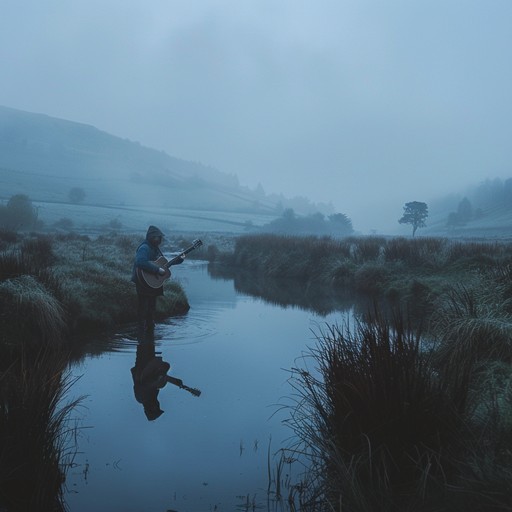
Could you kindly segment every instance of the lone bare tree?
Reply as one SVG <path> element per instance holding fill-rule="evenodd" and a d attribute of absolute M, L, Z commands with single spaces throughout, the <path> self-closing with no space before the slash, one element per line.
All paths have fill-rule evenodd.
<path fill-rule="evenodd" d="M 428 216 L 428 208 L 427 204 L 423 202 L 414 201 L 405 203 L 403 216 L 397 221 L 401 224 L 408 224 L 412 225 L 413 231 L 412 235 L 414 237 L 417 229 L 421 227 L 425 227 L 426 225 L 425 221 Z"/>

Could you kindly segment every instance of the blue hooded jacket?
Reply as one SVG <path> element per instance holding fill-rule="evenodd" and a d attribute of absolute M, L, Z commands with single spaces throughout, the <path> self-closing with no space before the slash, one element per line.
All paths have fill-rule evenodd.
<path fill-rule="evenodd" d="M 147 231 L 145 240 L 137 248 L 133 267 L 131 280 L 136 284 L 140 286 L 141 284 L 138 278 L 136 270 L 138 268 L 142 269 L 150 273 L 158 274 L 159 267 L 152 262 L 156 260 L 163 255 L 160 249 L 150 244 L 149 240 L 153 237 L 158 236 L 165 237 L 161 230 L 156 227 L 151 225 Z"/>

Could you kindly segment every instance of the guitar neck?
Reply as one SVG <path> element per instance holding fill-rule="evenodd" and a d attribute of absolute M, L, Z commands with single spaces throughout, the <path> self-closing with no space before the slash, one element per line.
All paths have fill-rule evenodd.
<path fill-rule="evenodd" d="M 184 250 L 178 255 L 171 259 L 165 266 L 167 268 L 178 263 L 182 256 L 187 254 L 196 248 L 196 245 L 193 245 Z"/>

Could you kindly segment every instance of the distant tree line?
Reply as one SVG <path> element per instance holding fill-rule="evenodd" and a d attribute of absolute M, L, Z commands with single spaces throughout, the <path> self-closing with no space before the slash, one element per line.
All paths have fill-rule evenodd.
<path fill-rule="evenodd" d="M 483 217 L 483 212 L 481 208 L 474 208 L 470 200 L 466 196 L 458 203 L 457 211 L 451 212 L 448 216 L 447 222 L 447 226 L 453 227 L 458 226 L 462 226 L 473 220 Z"/>
<path fill-rule="evenodd" d="M 305 216 L 298 216 L 292 208 L 288 208 L 283 211 L 281 216 L 260 228 L 265 233 L 296 235 L 351 236 L 354 232 L 351 219 L 346 215 L 342 213 L 336 213 L 326 216 L 322 213 L 318 212 Z"/>
<path fill-rule="evenodd" d="M 496 179 L 484 181 L 468 194 L 474 205 L 480 208 L 504 207 L 508 209 L 512 209 L 512 178 L 504 179 L 496 178 Z"/>
<path fill-rule="evenodd" d="M 485 210 L 498 209 L 512 210 L 512 177 L 505 180 L 496 177 L 496 179 L 484 181 L 468 193 L 458 204 L 456 211 L 450 212 L 447 219 L 447 226 L 453 227 L 466 225 L 469 222 L 476 220 L 485 216 Z"/>

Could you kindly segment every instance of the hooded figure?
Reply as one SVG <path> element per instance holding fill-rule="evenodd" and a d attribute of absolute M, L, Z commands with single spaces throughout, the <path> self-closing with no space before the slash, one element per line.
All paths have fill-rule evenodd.
<path fill-rule="evenodd" d="M 159 247 L 164 236 L 163 232 L 155 226 L 151 225 L 147 231 L 145 240 L 137 247 L 134 261 L 131 280 L 135 283 L 138 300 L 138 312 L 137 316 L 138 324 L 138 334 L 142 335 L 145 333 L 152 334 L 154 329 L 154 318 L 156 306 L 156 297 L 163 295 L 163 285 L 158 288 L 152 288 L 146 285 L 137 275 L 137 268 L 156 275 L 163 275 L 166 271 L 153 262 L 163 255 Z"/>
<path fill-rule="evenodd" d="M 137 247 L 132 273 L 132 281 L 136 284 L 137 288 L 141 287 L 141 293 L 157 295 L 163 295 L 163 288 L 155 289 L 149 289 L 138 277 L 136 269 L 139 268 L 145 271 L 157 275 L 161 269 L 153 262 L 163 255 L 159 247 L 164 237 L 164 235 L 160 229 L 151 225 L 147 231 L 145 240 Z M 139 294 L 139 289 L 136 290 Z"/>

